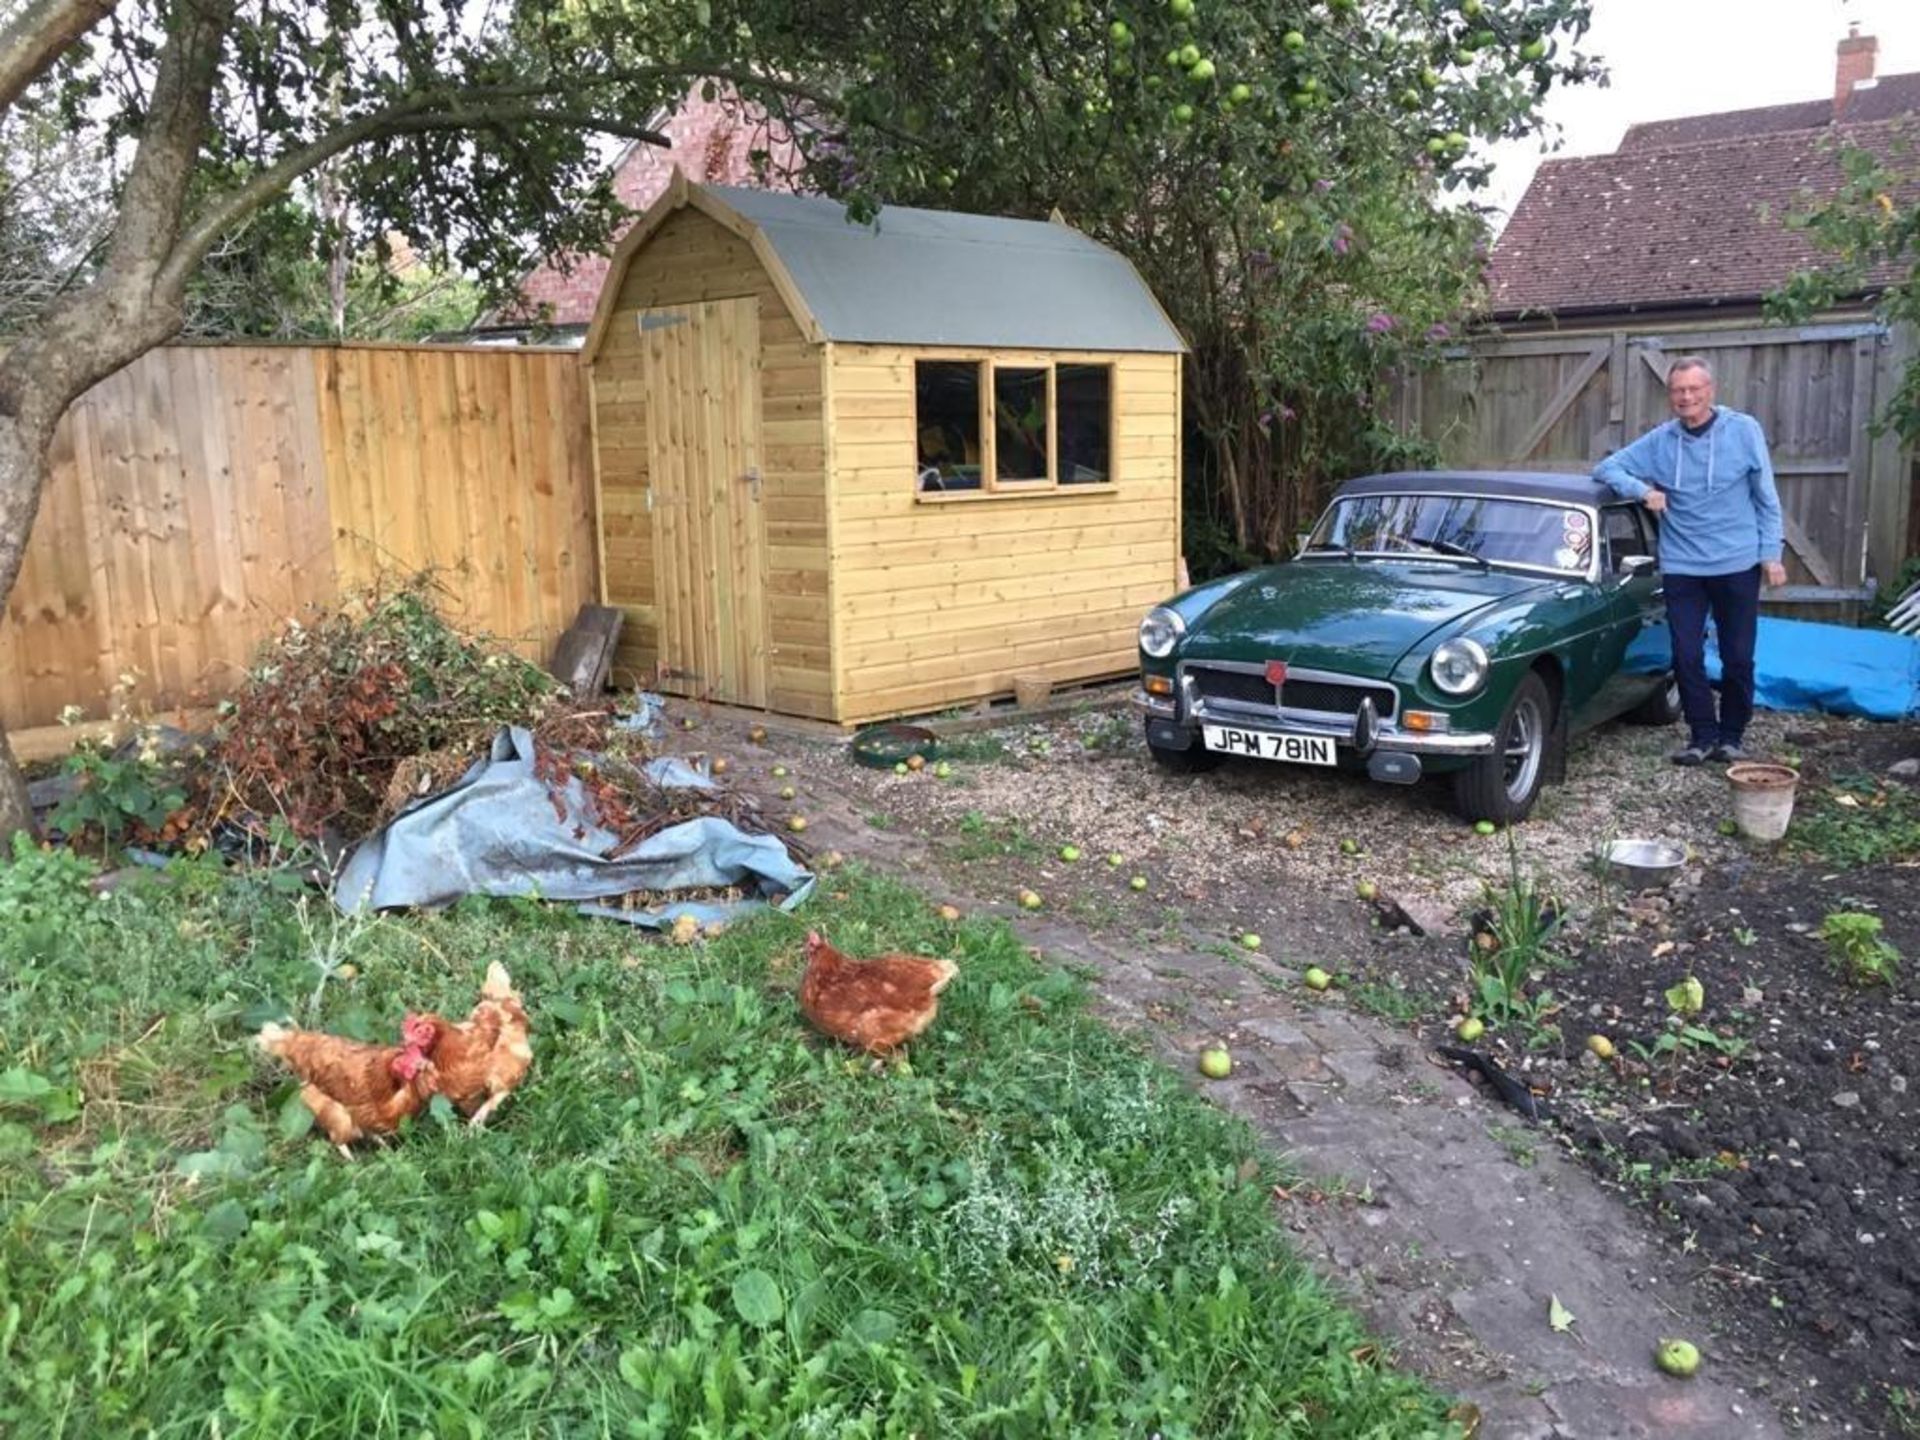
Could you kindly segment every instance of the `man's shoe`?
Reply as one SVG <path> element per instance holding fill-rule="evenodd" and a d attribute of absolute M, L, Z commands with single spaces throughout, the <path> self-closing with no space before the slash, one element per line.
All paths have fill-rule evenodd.
<path fill-rule="evenodd" d="M 1698 767 L 1709 759 L 1709 748 L 1699 743 L 1691 743 L 1684 748 L 1671 754 L 1669 758 L 1672 763 L 1679 766 Z"/>
<path fill-rule="evenodd" d="M 1746 752 L 1738 741 L 1721 743 L 1712 748 L 1707 758 L 1716 763 L 1733 763 L 1746 759 Z"/>

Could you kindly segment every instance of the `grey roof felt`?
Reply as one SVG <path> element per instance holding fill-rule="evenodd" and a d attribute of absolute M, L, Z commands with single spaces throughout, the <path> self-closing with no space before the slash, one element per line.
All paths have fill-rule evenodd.
<path fill-rule="evenodd" d="M 1132 265 L 1122 256 L 1066 225 L 900 207 L 884 207 L 872 225 L 852 224 L 836 200 L 715 184 L 702 188 L 763 232 L 829 340 L 892 344 L 1178 353 L 1185 348 Z"/>

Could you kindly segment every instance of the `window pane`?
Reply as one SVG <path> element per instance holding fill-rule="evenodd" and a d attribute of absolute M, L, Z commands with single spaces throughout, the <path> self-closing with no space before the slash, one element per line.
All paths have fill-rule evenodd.
<path fill-rule="evenodd" d="M 1636 510 L 1623 507 L 1614 507 L 1603 512 L 1603 521 L 1610 554 L 1610 569 L 1617 574 L 1623 560 L 1631 556 L 1641 556 L 1650 554 Z"/>
<path fill-rule="evenodd" d="M 917 460 L 917 488 L 922 491 L 980 490 L 981 486 L 980 363 L 972 361 L 919 361 L 915 364 Z"/>
<path fill-rule="evenodd" d="M 1101 483 L 1111 478 L 1111 367 L 1106 365 L 1062 364 L 1056 368 L 1057 441 L 1060 484 Z"/>
<path fill-rule="evenodd" d="M 994 370 L 996 462 L 997 478 L 1004 481 L 1048 479 L 1047 371 L 1043 369 L 998 368 Z"/>

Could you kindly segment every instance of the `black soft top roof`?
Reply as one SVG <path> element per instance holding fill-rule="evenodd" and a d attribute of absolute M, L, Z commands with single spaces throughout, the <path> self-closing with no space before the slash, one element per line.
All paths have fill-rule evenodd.
<path fill-rule="evenodd" d="M 1364 477 L 1345 482 L 1336 490 L 1336 498 L 1357 495 L 1416 492 L 1449 495 L 1473 495 L 1540 500 L 1565 504 L 1599 506 L 1622 501 L 1609 487 L 1585 474 L 1513 471 L 1465 471 L 1398 472 Z"/>

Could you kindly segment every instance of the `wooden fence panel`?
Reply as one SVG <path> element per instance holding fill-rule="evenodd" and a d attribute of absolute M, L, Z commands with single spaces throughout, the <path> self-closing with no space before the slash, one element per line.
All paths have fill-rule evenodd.
<path fill-rule="evenodd" d="M 1769 436 L 1782 500 L 1789 573 L 1788 599 L 1832 604 L 1856 600 L 1868 579 L 1893 574 L 1902 557 L 1890 518 L 1910 513 L 1910 466 L 1897 449 L 1876 441 L 1869 426 L 1905 353 L 1875 324 L 1845 321 L 1792 328 L 1727 325 L 1636 331 L 1622 329 L 1481 338 L 1438 365 L 1397 383 L 1393 410 L 1400 424 L 1437 444 L 1447 465 L 1465 468 L 1585 471 L 1605 455 L 1668 417 L 1664 375 L 1674 356 L 1698 351 L 1712 360 L 1721 401 L 1755 415 Z"/>
<path fill-rule="evenodd" d="M 69 412 L 54 440 L 52 474 L 18 582 L 0 619 L 0 718 L 10 730 L 52 724 L 69 703 L 101 715 L 118 676 L 134 672 L 137 696 L 159 709 L 190 705 L 231 690 L 257 645 L 288 619 L 384 572 L 439 571 L 456 622 L 500 635 L 530 658 L 543 658 L 580 605 L 597 599 L 596 522 L 584 377 L 572 352 L 437 347 L 171 346 L 152 352 L 85 395 Z"/>

